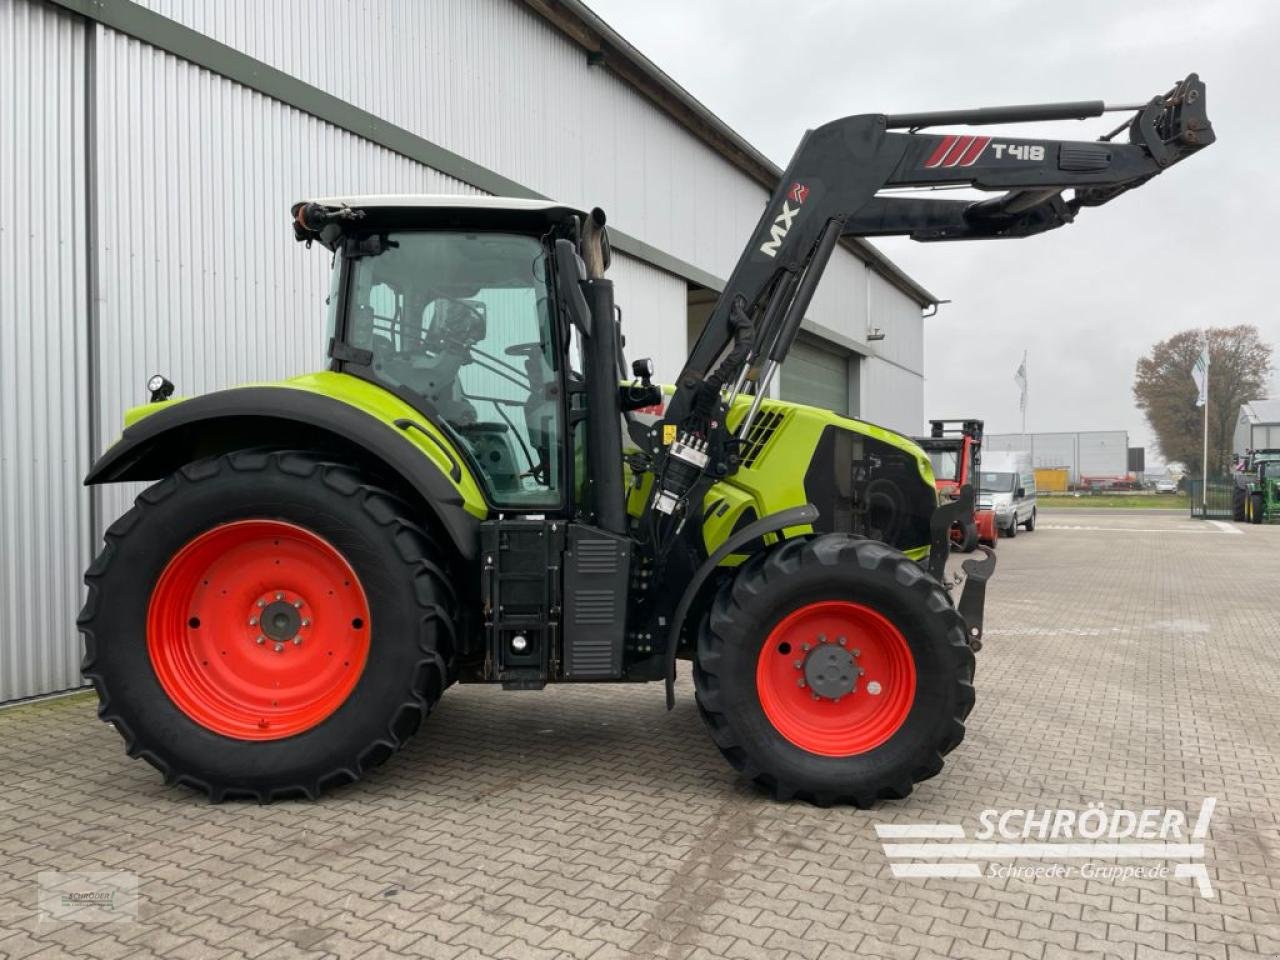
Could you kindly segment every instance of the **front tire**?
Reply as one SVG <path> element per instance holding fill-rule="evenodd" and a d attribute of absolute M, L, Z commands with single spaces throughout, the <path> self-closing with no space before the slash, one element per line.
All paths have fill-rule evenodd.
<path fill-rule="evenodd" d="M 100 716 L 120 730 L 131 756 L 142 756 L 173 781 L 200 790 L 214 800 L 244 796 L 263 802 L 294 796 L 314 797 L 330 786 L 355 780 L 391 755 L 415 732 L 446 686 L 458 605 L 441 567 L 439 552 L 404 503 L 351 469 L 308 454 L 245 451 L 190 464 L 140 494 L 134 506 L 106 531 L 104 548 L 85 576 L 89 596 L 78 622 L 85 641 L 84 674 L 98 690 Z"/>
<path fill-rule="evenodd" d="M 1265 507 L 1263 493 L 1255 492 L 1250 495 L 1248 511 L 1248 519 L 1250 523 L 1257 525 L 1264 523 L 1265 513 Z"/>
<path fill-rule="evenodd" d="M 838 533 L 786 543 L 748 561 L 718 594 L 701 627 L 694 672 L 698 707 L 717 745 L 730 764 L 781 800 L 797 797 L 822 805 L 849 801 L 863 808 L 881 799 L 906 797 L 917 783 L 940 772 L 944 757 L 963 740 L 965 719 L 972 708 L 974 659 L 963 623 L 941 586 L 906 556 L 882 543 Z"/>

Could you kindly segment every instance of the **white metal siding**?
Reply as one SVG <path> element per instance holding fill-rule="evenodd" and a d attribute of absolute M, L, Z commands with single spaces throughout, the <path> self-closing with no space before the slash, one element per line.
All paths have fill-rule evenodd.
<path fill-rule="evenodd" d="M 223 0 L 142 0 L 146 6 L 548 196 L 571 204 L 602 206 L 620 229 L 720 277 L 727 277 L 767 199 L 766 191 L 607 69 L 587 67 L 585 52 L 536 14 L 512 0 L 398 0 L 394 2 L 331 0 Z M 332 42 L 299 42 L 299 24 L 333 24 Z"/>
<path fill-rule="evenodd" d="M 1034 467 L 1067 467 L 1071 484 L 1079 483 L 1082 477 L 1115 477 L 1127 475 L 1128 435 L 1125 431 L 1086 431 L 1018 434 L 988 434 L 984 439 L 984 449 L 989 451 L 1024 452 L 1030 453 Z"/>
<path fill-rule="evenodd" d="M 1128 434 L 1123 431 L 1093 431 L 1080 433 L 1078 443 L 1079 456 L 1078 469 L 1080 477 L 1122 477 L 1127 474 L 1128 460 Z"/>
<path fill-rule="evenodd" d="M 860 371 L 861 402 L 859 418 L 908 435 L 918 435 L 922 432 L 924 423 L 923 397 L 920 376 L 875 357 L 867 357 L 861 362 Z"/>
<path fill-rule="evenodd" d="M 145 401 L 144 383 L 151 373 L 164 372 L 185 395 L 309 372 L 324 367 L 324 304 L 330 255 L 318 245 L 309 250 L 291 239 L 289 205 L 303 197 L 358 192 L 478 192 L 464 184 L 119 33 L 98 26 L 97 108 L 99 112 L 100 398 L 104 448 L 118 435 L 124 409 Z M 137 491 L 137 485 L 105 486 L 103 516 L 107 523 L 126 509 Z"/>
<path fill-rule="evenodd" d="M 919 375 L 923 373 L 923 330 L 925 321 L 918 304 L 904 295 L 878 274 L 866 269 L 870 287 L 870 323 L 881 328 L 885 339 L 873 343 L 877 355 Z M 922 382 L 917 382 L 914 389 L 922 393 Z"/>
<path fill-rule="evenodd" d="M 607 275 L 615 284 L 615 303 L 622 308 L 622 330 L 626 341 L 625 351 L 628 361 L 647 356 L 654 360 L 657 381 L 674 383 L 687 356 L 685 323 L 684 318 L 687 310 L 688 290 L 686 281 L 633 258 L 615 254 Z"/>
<path fill-rule="evenodd" d="M 36 1 L 0 0 L 0 267 L 0 353 L 5 367 L 0 382 L 0 671 L 0 701 L 78 686 L 80 647 L 74 621 L 80 601 L 80 579 L 88 538 L 88 499 L 79 483 L 87 465 L 87 368 L 84 79 L 85 29 L 79 20 Z"/>

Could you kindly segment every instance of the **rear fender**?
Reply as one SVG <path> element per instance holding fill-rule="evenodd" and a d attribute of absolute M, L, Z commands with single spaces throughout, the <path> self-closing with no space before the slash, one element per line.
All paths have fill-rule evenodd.
<path fill-rule="evenodd" d="M 333 453 L 340 460 L 365 466 L 399 485 L 407 498 L 416 499 L 465 560 L 474 560 L 478 549 L 478 521 L 488 513 L 474 477 L 448 441 L 405 404 L 403 409 L 364 409 L 351 398 L 340 399 L 320 391 L 308 380 L 319 380 L 319 375 L 288 385 L 233 388 L 177 402 L 157 403 L 155 411 L 133 419 L 122 435 L 92 466 L 85 484 L 163 479 L 188 462 L 247 448 L 309 449 Z"/>

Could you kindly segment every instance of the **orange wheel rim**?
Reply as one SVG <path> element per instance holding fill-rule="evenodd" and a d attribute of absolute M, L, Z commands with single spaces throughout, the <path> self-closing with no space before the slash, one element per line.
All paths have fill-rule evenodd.
<path fill-rule="evenodd" d="M 767 719 L 786 740 L 810 753 L 834 757 L 852 756 L 872 750 L 891 738 L 905 723 L 915 699 L 916 673 L 911 651 L 902 632 L 881 614 L 859 603 L 828 601 L 805 605 L 783 618 L 768 635 L 758 657 L 756 677 L 758 699 Z"/>
<path fill-rule="evenodd" d="M 193 721 L 218 734 L 242 740 L 273 740 L 299 734 L 320 724 L 346 701 L 359 679 L 367 660 L 371 634 L 368 602 L 360 582 L 342 554 L 326 540 L 297 525 L 275 520 L 244 520 L 216 526 L 191 540 L 171 558 L 153 589 L 147 616 L 147 645 L 152 666 L 161 685 L 173 703 Z"/>

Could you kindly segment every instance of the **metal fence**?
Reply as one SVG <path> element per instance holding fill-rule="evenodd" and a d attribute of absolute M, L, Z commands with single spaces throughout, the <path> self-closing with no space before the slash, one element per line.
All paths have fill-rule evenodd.
<path fill-rule="evenodd" d="M 1214 519 L 1233 520 L 1233 502 L 1236 484 L 1232 477 L 1210 477 L 1206 485 L 1201 479 L 1188 479 L 1188 489 L 1190 501 L 1190 517 L 1196 519 Z"/>

